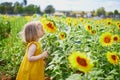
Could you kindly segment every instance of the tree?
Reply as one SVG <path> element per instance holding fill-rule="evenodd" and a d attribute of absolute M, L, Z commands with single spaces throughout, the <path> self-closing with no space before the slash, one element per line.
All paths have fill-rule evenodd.
<path fill-rule="evenodd" d="M 92 16 L 93 18 L 96 14 L 94 9 L 93 11 L 91 11 Z"/>
<path fill-rule="evenodd" d="M 55 7 L 54 9 L 52 5 L 48 5 L 45 9 L 44 12 L 48 14 L 51 14 L 55 12 Z"/>
<path fill-rule="evenodd" d="M 105 16 L 106 12 L 104 8 L 105 7 L 101 7 L 97 9 L 96 15 L 99 16 Z"/>
<path fill-rule="evenodd" d="M 114 14 L 117 15 L 119 14 L 118 10 L 114 10 Z"/>
<path fill-rule="evenodd" d="M 16 14 L 23 13 L 23 8 L 22 4 L 18 3 L 20 2 L 15 2 L 14 5 L 14 13 Z"/>
<path fill-rule="evenodd" d="M 107 13 L 107 16 L 111 18 L 111 16 L 112 18 L 114 13 L 110 11 L 110 12 Z"/>
<path fill-rule="evenodd" d="M 25 5 L 27 5 L 27 0 L 23 0 L 23 5 L 27 6 Z"/>
<path fill-rule="evenodd" d="M 40 13 L 40 7 L 36 7 L 38 6 L 31 4 L 27 6 L 24 8 L 24 13 L 29 14 Z"/>
<path fill-rule="evenodd" d="M 4 14 L 9 14 L 13 13 L 13 7 L 11 2 L 3 2 L 5 3 L 1 3 L 0 6 L 1 11 L 0 12 Z"/>

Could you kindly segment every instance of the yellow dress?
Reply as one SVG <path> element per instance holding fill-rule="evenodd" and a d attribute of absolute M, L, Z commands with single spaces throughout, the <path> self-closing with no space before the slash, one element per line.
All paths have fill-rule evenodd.
<path fill-rule="evenodd" d="M 21 63 L 19 70 L 17 75 L 16 80 L 44 80 L 44 60 L 42 59 L 32 62 L 29 62 L 28 59 L 28 49 L 31 44 L 35 44 L 37 46 L 37 50 L 35 52 L 35 56 L 41 54 L 42 52 L 41 44 L 37 42 L 30 42 L 27 46 L 26 52 Z"/>

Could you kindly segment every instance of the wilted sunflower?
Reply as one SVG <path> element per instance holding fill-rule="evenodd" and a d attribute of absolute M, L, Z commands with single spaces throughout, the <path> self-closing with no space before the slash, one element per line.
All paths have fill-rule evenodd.
<path fill-rule="evenodd" d="M 113 37 L 113 41 L 118 42 L 120 41 L 120 39 L 118 35 L 114 35 Z"/>
<path fill-rule="evenodd" d="M 113 42 L 112 35 L 112 34 L 107 32 L 105 33 L 104 33 L 101 35 L 99 40 L 102 46 L 111 46 Z"/>
<path fill-rule="evenodd" d="M 59 38 L 62 40 L 64 40 L 66 37 L 66 33 L 64 32 L 60 32 L 59 34 Z"/>
<path fill-rule="evenodd" d="M 58 30 L 57 29 L 53 22 L 49 21 L 45 21 L 44 23 L 44 27 L 47 32 L 54 33 Z"/>
<path fill-rule="evenodd" d="M 73 52 L 68 58 L 68 59 L 72 66 L 73 67 L 80 70 L 80 71 L 87 72 L 91 70 L 94 65 L 93 64 L 89 58 L 83 53 L 77 52 Z"/>
<path fill-rule="evenodd" d="M 114 64 L 118 64 L 119 62 L 119 58 L 116 52 L 107 52 L 106 57 L 107 55 L 107 59 L 110 63 Z"/>

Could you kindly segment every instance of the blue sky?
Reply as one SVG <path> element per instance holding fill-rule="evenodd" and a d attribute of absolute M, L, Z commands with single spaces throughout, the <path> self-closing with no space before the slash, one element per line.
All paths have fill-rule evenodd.
<path fill-rule="evenodd" d="M 114 11 L 116 8 L 120 13 L 120 0 L 27 0 L 28 4 L 33 4 L 40 5 L 41 10 L 44 10 L 47 5 L 53 5 L 53 7 L 57 10 L 65 10 L 80 11 L 90 11 L 98 9 L 100 7 L 104 7 L 106 11 Z M 13 2 L 13 3 L 17 1 L 20 2 L 24 1 L 22 0 L 0 0 L 0 4 L 2 2 L 7 2 L 5 1 L 9 2 Z"/>

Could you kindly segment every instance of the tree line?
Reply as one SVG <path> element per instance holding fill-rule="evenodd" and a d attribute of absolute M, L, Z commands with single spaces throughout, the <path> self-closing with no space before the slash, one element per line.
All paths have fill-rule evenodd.
<path fill-rule="evenodd" d="M 39 6 L 32 4 L 27 5 L 27 0 L 23 0 L 23 2 L 22 3 L 16 2 L 15 3 L 9 2 L 4 2 L 0 4 L 0 14 L 16 14 L 27 15 L 38 14 L 42 14 L 46 13 L 49 14 L 53 14 L 55 12 L 55 8 L 51 5 L 49 5 L 43 10 L 45 11 L 41 11 L 40 6 Z M 112 11 L 108 12 L 106 12 L 104 7 L 102 7 L 98 8 L 95 12 L 95 10 L 91 11 L 92 16 L 95 17 L 93 16 L 106 17 L 112 17 L 110 18 L 115 17 L 119 17 L 120 19 L 120 12 L 118 10 L 114 10 L 112 13 Z M 82 14 L 84 15 L 84 10 Z"/>
<path fill-rule="evenodd" d="M 20 14 L 29 15 L 37 13 L 35 14 L 41 14 L 46 13 L 50 14 L 55 12 L 55 10 L 52 5 L 48 5 L 43 12 L 41 11 L 40 6 L 39 6 L 32 4 L 27 5 L 26 6 L 27 2 L 22 3 L 16 2 L 15 3 L 9 2 L 4 2 L 0 4 L 0 14 Z"/>

